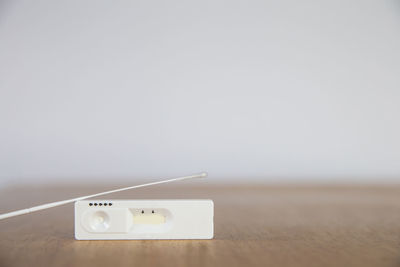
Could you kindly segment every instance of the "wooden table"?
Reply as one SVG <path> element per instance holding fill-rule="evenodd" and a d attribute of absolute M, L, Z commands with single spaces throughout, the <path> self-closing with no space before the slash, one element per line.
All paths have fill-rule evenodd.
<path fill-rule="evenodd" d="M 115 241 L 74 241 L 73 206 L 69 205 L 40 212 L 0 221 L 0 266 L 97 266 L 253 266 L 400 266 L 400 186 L 313 186 L 219 185 L 213 186 L 200 181 L 193 181 L 174 186 L 162 185 L 111 195 L 108 199 L 160 198 L 212 198 L 215 204 L 215 238 L 211 240 Z M 1 192 L 0 199 L 0 213 L 16 209 L 101 191 L 110 187 L 86 187 L 82 186 L 36 187 L 10 188 Z"/>

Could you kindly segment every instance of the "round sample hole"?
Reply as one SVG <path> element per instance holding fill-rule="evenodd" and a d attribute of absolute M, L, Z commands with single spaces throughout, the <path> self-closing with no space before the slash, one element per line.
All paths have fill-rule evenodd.
<path fill-rule="evenodd" d="M 98 231 L 104 231 L 108 229 L 110 225 L 109 226 L 110 219 L 108 215 L 108 214 L 103 211 L 97 211 L 91 216 L 90 221 L 90 225 L 93 230 Z"/>

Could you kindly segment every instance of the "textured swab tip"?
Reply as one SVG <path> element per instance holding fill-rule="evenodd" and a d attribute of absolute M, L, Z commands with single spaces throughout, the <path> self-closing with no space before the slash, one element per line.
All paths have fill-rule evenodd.
<path fill-rule="evenodd" d="M 204 172 L 199 175 L 201 176 L 199 177 L 204 178 L 208 176 L 207 172 Z"/>

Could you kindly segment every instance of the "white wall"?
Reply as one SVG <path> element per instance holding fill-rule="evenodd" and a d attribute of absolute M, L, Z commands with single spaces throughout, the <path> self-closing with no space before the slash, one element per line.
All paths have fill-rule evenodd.
<path fill-rule="evenodd" d="M 1 1 L 0 6 L 0 175 L 2 182 L 27 182 L 31 179 L 44 182 L 68 179 L 86 182 L 99 178 L 104 180 L 177 175 L 207 170 L 216 180 L 234 177 L 272 180 L 321 179 L 328 182 L 337 179 L 400 179 L 400 1 L 253 1 L 158 1 L 45 1 Z"/>

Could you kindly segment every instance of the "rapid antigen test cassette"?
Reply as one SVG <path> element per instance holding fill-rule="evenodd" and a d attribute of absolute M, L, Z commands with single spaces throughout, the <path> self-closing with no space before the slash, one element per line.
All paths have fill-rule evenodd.
<path fill-rule="evenodd" d="M 214 209 L 212 200 L 94 200 L 92 201 L 87 200 L 75 202 L 75 238 L 79 240 L 118 240 L 141 239 L 209 239 L 213 238 L 213 223 Z"/>

